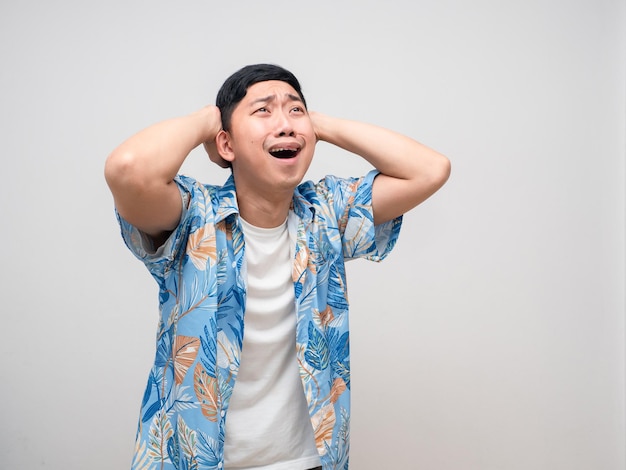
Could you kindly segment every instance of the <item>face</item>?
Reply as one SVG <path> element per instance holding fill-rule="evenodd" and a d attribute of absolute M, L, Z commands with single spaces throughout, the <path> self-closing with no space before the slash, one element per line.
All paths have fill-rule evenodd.
<path fill-rule="evenodd" d="M 291 195 L 292 191 L 301 181 L 311 162 L 315 148 L 316 138 L 312 123 L 303 103 L 294 89 L 287 82 L 277 81 L 263 81 L 250 86 L 245 97 L 234 109 L 229 132 L 222 131 L 218 139 L 218 147 L 223 158 L 231 162 L 238 192 L 245 191 L 260 194 Z"/>

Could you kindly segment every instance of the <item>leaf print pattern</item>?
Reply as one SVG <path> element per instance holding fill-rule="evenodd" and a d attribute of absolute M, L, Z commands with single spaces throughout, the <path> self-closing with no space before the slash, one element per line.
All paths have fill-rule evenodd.
<path fill-rule="evenodd" d="M 337 377 L 333 382 L 331 389 L 330 398 L 330 402 L 335 404 L 341 395 L 346 389 L 346 383 L 341 377 Z"/>
<path fill-rule="evenodd" d="M 196 443 L 197 439 L 195 431 L 187 426 L 184 420 L 179 415 L 177 426 L 178 441 L 184 463 L 184 468 L 191 469 L 198 469 L 198 464 L 196 456 Z"/>
<path fill-rule="evenodd" d="M 186 252 L 192 262 L 197 269 L 202 271 L 207 269 L 210 260 L 214 266 L 216 260 L 216 244 L 215 227 L 212 225 L 205 225 L 189 236 Z"/>
<path fill-rule="evenodd" d="M 175 345 L 175 360 L 174 358 L 175 381 L 177 385 L 182 383 L 190 366 L 194 362 L 197 355 L 200 342 L 199 338 L 184 336 L 181 335 L 176 338 Z"/>
<path fill-rule="evenodd" d="M 328 345 L 322 333 L 318 331 L 313 322 L 309 322 L 309 338 L 304 356 L 307 363 L 315 369 L 319 370 L 323 370 L 328 367 L 329 355 Z"/>
<path fill-rule="evenodd" d="M 334 407 L 331 405 L 327 405 L 319 410 L 311 419 L 314 431 L 315 440 L 316 446 L 320 455 L 325 455 L 327 447 L 331 442 L 336 419 Z"/>
<path fill-rule="evenodd" d="M 125 243 L 146 266 L 158 284 L 160 313 L 157 334 L 156 354 L 143 397 L 132 466 L 132 470 L 221 470 L 224 466 L 225 418 L 239 367 L 244 331 L 244 313 L 246 301 L 246 281 L 243 271 L 245 246 L 239 220 L 234 180 L 232 175 L 222 187 L 201 184 L 191 178 L 179 175 L 176 180 L 185 207 L 179 224 L 163 247 L 155 253 L 141 232 L 118 216 Z M 348 306 L 344 260 L 355 257 L 380 261 L 392 250 L 398 236 L 402 218 L 374 227 L 371 205 L 371 189 L 376 172 L 361 178 L 342 179 L 330 176 L 317 183 L 304 182 L 295 190 L 288 224 L 295 243 L 292 277 L 296 302 L 296 357 L 323 470 L 348 470 L 350 405 L 350 370 Z"/>
<path fill-rule="evenodd" d="M 201 469 L 217 469 L 220 463 L 221 458 L 220 455 L 220 443 L 212 437 L 204 433 L 200 432 L 198 434 L 198 463 Z"/>
<path fill-rule="evenodd" d="M 328 304 L 325 309 L 321 312 L 314 309 L 313 312 L 313 317 L 315 322 L 318 327 L 322 328 L 326 328 L 334 319 L 334 314 L 332 309 Z"/>
<path fill-rule="evenodd" d="M 217 378 L 209 376 L 200 363 L 197 363 L 194 374 L 195 388 L 196 395 L 201 405 L 202 413 L 209 421 L 216 422 L 220 408 L 221 408 L 220 403 L 218 386 L 218 382 Z"/>
<path fill-rule="evenodd" d="M 340 416 L 338 430 L 336 438 L 332 444 L 326 444 L 326 454 L 322 457 L 323 468 L 327 468 L 348 470 L 349 457 L 350 437 L 349 427 L 350 425 L 350 417 L 348 412 L 345 408 L 341 408 L 339 416 Z"/>
<path fill-rule="evenodd" d="M 354 196 L 351 195 L 348 199 L 347 204 L 345 204 L 345 210 L 341 214 L 341 216 L 338 221 L 338 227 L 340 231 L 344 232 L 348 222 L 350 213 L 348 213 L 354 202 Z M 345 191 L 349 194 L 355 193 L 358 188 L 358 181 L 352 181 L 347 184 Z M 341 200 L 341 197 L 339 195 L 335 199 Z M 341 189 L 340 185 L 336 189 Z"/>
<path fill-rule="evenodd" d="M 294 282 L 298 282 L 306 272 L 308 266 L 308 261 L 310 257 L 310 249 L 305 245 L 303 246 L 298 246 L 293 266 L 293 278 Z"/>
<path fill-rule="evenodd" d="M 148 470 L 152 464 L 152 460 L 148 454 L 147 449 L 147 442 L 138 440 L 136 442 L 134 455 L 132 465 L 132 469 L 143 470 Z"/>
<path fill-rule="evenodd" d="M 211 377 L 216 377 L 216 368 L 217 348 L 215 340 L 217 333 L 217 325 L 214 320 L 210 320 L 207 325 L 203 326 L 204 335 L 200 337 L 203 356 L 201 361 L 207 371 Z"/>
<path fill-rule="evenodd" d="M 235 347 L 229 339 L 227 335 L 223 330 L 218 333 L 217 343 L 219 350 L 223 353 L 218 355 L 218 366 L 223 369 L 228 370 L 235 374 L 237 373 L 239 366 L 240 353 L 241 349 L 240 347 Z"/>
<path fill-rule="evenodd" d="M 166 414 L 159 410 L 154 416 L 150 428 L 150 439 L 148 443 L 148 455 L 154 460 L 159 461 L 167 459 L 167 445 L 168 441 L 173 435 L 173 430 Z"/>

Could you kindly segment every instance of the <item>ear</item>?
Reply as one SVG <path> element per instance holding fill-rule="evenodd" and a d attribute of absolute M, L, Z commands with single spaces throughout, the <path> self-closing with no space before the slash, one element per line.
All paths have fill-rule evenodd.
<path fill-rule="evenodd" d="M 232 163 L 233 160 L 235 159 L 234 152 L 232 145 L 232 138 L 229 132 L 223 130 L 223 129 L 218 132 L 215 139 L 217 150 L 221 157 L 225 160 Z"/>

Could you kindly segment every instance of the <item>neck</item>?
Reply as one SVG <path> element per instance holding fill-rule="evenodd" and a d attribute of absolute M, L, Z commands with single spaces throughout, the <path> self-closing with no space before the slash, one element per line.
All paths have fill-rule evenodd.
<path fill-rule="evenodd" d="M 280 198 L 278 194 L 273 194 L 272 197 L 264 197 L 257 194 L 253 195 L 244 191 L 240 191 L 237 187 L 237 200 L 240 214 L 243 219 L 252 225 L 262 228 L 273 228 L 282 224 L 287 218 L 293 195 L 293 192 L 281 196 Z"/>

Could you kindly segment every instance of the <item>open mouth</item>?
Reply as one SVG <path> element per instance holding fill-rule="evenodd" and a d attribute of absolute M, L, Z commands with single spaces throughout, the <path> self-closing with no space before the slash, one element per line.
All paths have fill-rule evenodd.
<path fill-rule="evenodd" d="M 298 148 L 284 148 L 275 148 L 270 150 L 269 152 L 273 157 L 281 159 L 287 159 L 295 157 L 299 153 L 300 149 Z"/>

